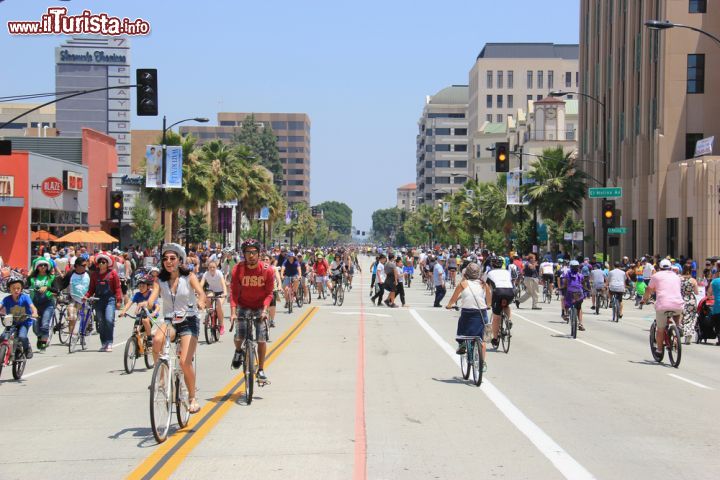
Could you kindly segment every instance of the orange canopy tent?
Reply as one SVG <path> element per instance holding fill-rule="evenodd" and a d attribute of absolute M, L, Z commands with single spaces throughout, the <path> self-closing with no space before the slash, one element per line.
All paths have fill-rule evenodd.
<path fill-rule="evenodd" d="M 119 240 L 103 231 L 92 231 L 88 233 L 92 236 L 94 244 L 95 243 L 105 244 L 110 243 L 117 243 Z"/>
<path fill-rule="evenodd" d="M 31 232 L 31 242 L 42 241 L 56 241 L 57 237 L 50 233 L 45 230 L 40 230 Z"/>
<path fill-rule="evenodd" d="M 75 243 L 91 243 L 95 242 L 94 238 L 92 237 L 92 233 L 84 230 L 75 230 L 55 240 L 56 242 Z"/>

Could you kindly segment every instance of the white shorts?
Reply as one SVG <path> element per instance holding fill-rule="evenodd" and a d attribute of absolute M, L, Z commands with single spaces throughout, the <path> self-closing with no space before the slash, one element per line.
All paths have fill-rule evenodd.
<path fill-rule="evenodd" d="M 328 280 L 328 276 L 322 276 L 315 274 L 314 279 L 316 284 L 317 283 L 327 283 Z"/>

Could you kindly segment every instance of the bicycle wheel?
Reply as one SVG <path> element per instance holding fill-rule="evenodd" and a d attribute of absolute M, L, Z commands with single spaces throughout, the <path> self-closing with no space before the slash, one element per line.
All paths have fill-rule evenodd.
<path fill-rule="evenodd" d="M 62 345 L 67 345 L 69 338 L 69 324 L 65 319 L 66 309 L 61 309 L 59 316 L 57 326 L 56 325 L 59 340 Z"/>
<path fill-rule="evenodd" d="M 154 360 L 152 352 L 152 348 L 146 343 L 144 351 L 144 362 L 146 366 L 147 369 L 152 369 L 154 364 Z"/>
<path fill-rule="evenodd" d="M 155 438 L 160 444 L 166 440 L 168 433 L 170 424 L 172 409 L 171 394 L 172 387 L 171 382 L 169 365 L 167 360 L 162 359 L 155 365 L 151 382 L 150 395 L 150 407 L 151 427 Z"/>
<path fill-rule="evenodd" d="M 292 291 L 292 287 L 290 287 L 290 294 L 289 292 L 290 297 L 288 302 L 287 303 L 288 313 L 291 314 L 292 314 L 294 299 Z"/>
<path fill-rule="evenodd" d="M 219 341 L 220 333 L 220 329 L 219 324 L 216 319 L 212 328 L 212 335 L 214 342 L 218 342 Z"/>
<path fill-rule="evenodd" d="M 482 382 L 482 376 L 483 364 L 481 343 L 479 339 L 472 340 L 473 346 L 472 351 L 473 353 L 471 358 L 472 366 L 473 382 L 476 386 L 480 386 Z"/>
<path fill-rule="evenodd" d="M 677 326 L 673 324 L 668 326 L 668 334 L 666 339 L 669 341 L 669 345 L 666 346 L 668 351 L 669 361 L 673 367 L 678 368 L 681 358 L 681 349 L 682 343 L 680 339 L 679 330 Z"/>
<path fill-rule="evenodd" d="M 649 336 L 649 340 L 651 352 L 653 357 L 655 361 L 660 362 L 664 359 L 664 350 L 658 353 L 656 348 L 657 344 L 655 334 L 656 336 L 656 330 L 657 326 L 656 321 L 653 321 L 650 328 Z"/>
<path fill-rule="evenodd" d="M 461 372 L 463 379 L 468 380 L 470 373 L 470 367 L 471 369 L 470 363 L 471 363 L 469 359 L 470 353 L 472 346 L 471 342 L 464 340 L 462 341 L 465 346 L 465 353 L 460 356 Z"/>
<path fill-rule="evenodd" d="M 245 360 L 243 364 L 245 384 L 245 390 L 246 404 L 249 405 L 252 403 L 252 399 L 254 387 L 254 377 L 255 363 L 254 348 L 247 342 L 245 348 L 246 349 L 245 356 Z"/>
<path fill-rule="evenodd" d="M 23 351 L 23 348 L 16 339 L 15 352 L 15 358 L 13 362 L 12 369 L 12 375 L 15 380 L 20 380 L 24 372 L 26 364 L 26 358 Z"/>
<path fill-rule="evenodd" d="M 184 380 L 184 376 L 181 374 L 175 377 L 175 407 L 179 428 L 184 428 L 188 424 L 190 415 L 189 410 L 189 397 L 187 387 Z"/>
<path fill-rule="evenodd" d="M 577 310 L 575 306 L 572 306 L 571 309 L 570 317 L 571 331 L 571 335 L 574 339 L 577 338 L 577 329 L 578 317 Z"/>
<path fill-rule="evenodd" d="M 508 353 L 510 348 L 511 336 L 512 336 L 510 332 L 507 316 L 503 313 L 501 318 L 500 333 L 500 337 L 504 353 Z"/>
<path fill-rule="evenodd" d="M 341 307 L 344 301 L 344 290 L 345 289 L 341 288 L 338 290 L 337 297 L 337 305 Z"/>
<path fill-rule="evenodd" d="M 304 290 L 302 290 L 302 287 L 299 287 L 300 290 L 301 288 L 301 291 L 299 295 L 295 295 L 296 301 L 298 308 L 300 308 L 303 306 L 304 300 Z"/>
<path fill-rule="evenodd" d="M 133 373 L 135 366 L 137 358 L 137 353 L 139 349 L 137 343 L 137 338 L 134 333 L 126 342 L 124 354 L 124 367 L 127 374 Z"/>
<path fill-rule="evenodd" d="M 213 343 L 212 326 L 212 320 L 215 313 L 211 313 L 205 320 L 204 325 L 204 334 L 206 342 L 208 345 Z"/>
<path fill-rule="evenodd" d="M 57 321 L 58 311 L 59 310 L 55 309 L 49 325 L 47 336 L 46 347 L 50 345 L 54 334 L 56 329 Z"/>
<path fill-rule="evenodd" d="M 634 296 L 634 292 L 628 287 L 627 287 L 624 293 L 623 297 L 625 300 L 629 300 L 633 298 Z"/>
<path fill-rule="evenodd" d="M 0 376 L 5 363 L 5 359 L 7 355 L 8 347 L 7 345 L 1 345 L 0 348 Z"/>

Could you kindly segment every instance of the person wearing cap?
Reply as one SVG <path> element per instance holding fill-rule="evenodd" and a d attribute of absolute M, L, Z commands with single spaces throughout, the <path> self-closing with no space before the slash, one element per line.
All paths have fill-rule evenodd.
<path fill-rule="evenodd" d="M 121 307 L 123 296 L 119 276 L 113 268 L 113 261 L 112 256 L 105 252 L 99 252 L 95 256 L 96 271 L 93 271 L 90 277 L 90 285 L 85 298 L 98 297 L 94 307 L 98 323 L 98 327 L 101 343 L 100 352 L 112 352 L 112 347 L 114 336 L 115 311 Z"/>
<path fill-rule="evenodd" d="M 136 309 L 135 314 L 138 315 L 143 308 L 147 308 L 148 312 L 150 313 L 149 317 L 142 318 L 142 322 L 145 330 L 147 343 L 152 345 L 151 318 L 154 322 L 159 316 L 160 310 L 160 304 L 157 299 L 152 306 L 148 303 L 151 293 L 151 288 L 155 281 L 151 276 L 147 275 L 140 278 L 137 284 L 138 292 L 136 292 L 130 302 L 126 303 L 122 310 L 119 314 L 119 318 L 123 318 L 132 305 L 136 305 Z"/>
<path fill-rule="evenodd" d="M 37 348 L 41 351 L 46 350 L 49 334 L 49 327 L 54 314 L 56 303 L 54 285 L 56 276 L 52 273 L 54 269 L 54 265 L 52 260 L 48 260 L 43 257 L 37 257 L 32 264 L 32 271 L 28 277 L 27 282 L 33 302 L 38 312 L 39 321 L 32 326 L 37 337 Z"/>
<path fill-rule="evenodd" d="M 300 263 L 297 259 L 295 251 L 288 250 L 284 261 L 281 265 L 281 277 L 283 280 L 283 286 L 286 303 L 286 308 L 290 301 L 290 289 L 292 288 L 293 294 L 296 298 L 297 294 L 300 271 Z"/>
<path fill-rule="evenodd" d="M 681 328 L 680 318 L 682 314 L 684 303 L 681 291 L 681 277 L 672 271 L 672 263 L 667 259 L 662 259 L 659 264 L 660 270 L 651 277 L 641 303 L 646 303 L 653 293 L 656 295 L 655 305 L 656 315 L 656 348 L 658 353 L 663 353 L 664 333 L 667 323 L 667 319 L 665 312 L 671 311 L 673 319 L 678 328 Z"/>
<path fill-rule="evenodd" d="M 90 281 L 90 277 L 87 271 L 87 260 L 78 256 L 72 266 L 72 270 L 63 277 L 59 290 L 62 291 L 68 290 L 70 297 L 70 301 L 67 306 L 68 328 L 68 332 L 74 332 L 75 324 L 80 307 L 84 301 L 84 298 L 89 289 Z"/>
<path fill-rule="evenodd" d="M 25 355 L 28 359 L 33 357 L 33 353 L 28 340 L 28 332 L 33 324 L 33 319 L 38 317 L 38 312 L 29 295 L 22 292 L 23 288 L 23 280 L 19 277 L 11 277 L 7 282 L 7 287 L 9 294 L 3 298 L 0 304 L 0 313 L 12 315 L 14 319 L 20 319 L 26 317 L 23 321 L 15 320 L 20 323 L 17 335 L 23 346 Z"/>

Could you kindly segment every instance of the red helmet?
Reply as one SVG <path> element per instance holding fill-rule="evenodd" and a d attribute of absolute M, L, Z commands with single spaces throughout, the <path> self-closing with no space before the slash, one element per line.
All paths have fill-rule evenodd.
<path fill-rule="evenodd" d="M 241 247 L 241 251 L 244 252 L 248 248 L 253 247 L 257 249 L 259 252 L 261 249 L 261 245 L 259 241 L 255 239 L 250 238 L 242 242 Z"/>

